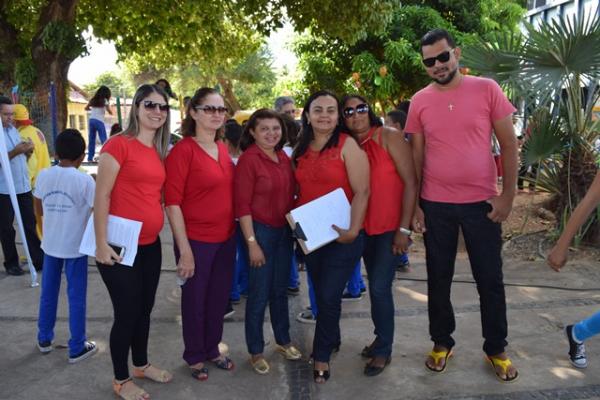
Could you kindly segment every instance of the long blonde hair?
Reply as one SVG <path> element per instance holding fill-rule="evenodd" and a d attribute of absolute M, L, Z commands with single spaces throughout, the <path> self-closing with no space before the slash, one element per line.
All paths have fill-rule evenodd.
<path fill-rule="evenodd" d="M 127 127 L 123 130 L 122 134 L 127 136 L 136 137 L 139 133 L 139 118 L 138 114 L 140 105 L 141 102 L 152 93 L 156 93 L 163 97 L 166 103 L 168 104 L 168 98 L 166 93 L 160 86 L 152 84 L 143 84 L 137 89 L 133 99 Z M 170 112 L 168 112 L 165 123 L 157 130 L 154 136 L 153 143 L 162 160 L 166 157 L 168 149 L 170 134 Z"/>

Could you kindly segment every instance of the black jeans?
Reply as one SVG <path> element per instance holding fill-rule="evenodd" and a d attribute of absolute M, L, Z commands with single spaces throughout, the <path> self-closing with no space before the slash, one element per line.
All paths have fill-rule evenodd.
<path fill-rule="evenodd" d="M 117 264 L 110 266 L 98 263 L 98 270 L 108 290 L 112 302 L 114 313 L 114 320 L 110 335 L 110 349 L 115 379 L 122 380 L 129 378 L 128 363 L 129 350 L 131 347 L 133 366 L 143 366 L 148 363 L 147 352 L 150 323 L 150 315 L 154 304 L 156 291 L 158 286 L 161 268 L 161 249 L 160 238 L 153 243 L 149 245 L 140 245 L 132 267 Z"/>
<path fill-rule="evenodd" d="M 495 355 L 503 352 L 506 345 L 507 327 L 505 294 L 503 280 L 501 252 L 502 241 L 501 236 L 501 224 L 493 222 L 486 216 L 491 210 L 491 205 L 486 202 L 456 204 L 433 202 L 421 199 L 420 203 L 425 215 L 426 231 L 424 235 L 426 251 L 426 261 L 428 277 L 428 298 L 429 328 L 432 341 L 437 345 L 452 348 L 455 343 L 451 335 L 455 329 L 455 320 L 450 297 L 451 286 L 454 273 L 457 249 L 459 226 L 462 230 L 473 274 L 479 295 L 482 329 L 484 340 L 483 350 L 488 355 Z"/>
<path fill-rule="evenodd" d="M 336 242 L 331 243 L 306 255 L 306 266 L 314 287 L 318 311 L 313 342 L 313 357 L 315 361 L 324 362 L 329 362 L 330 356 L 333 350 L 341 344 L 340 328 L 339 324 L 341 315 L 341 300 L 344 289 L 363 252 L 364 240 L 364 235 L 362 231 L 357 238 L 351 244 L 343 244 Z"/>
<path fill-rule="evenodd" d="M 19 266 L 19 258 L 15 243 L 15 231 L 13 226 L 15 215 L 9 195 L 4 194 L 0 194 L 0 240 L 4 256 L 4 265 L 6 269 L 13 266 Z M 43 253 L 40 246 L 40 241 L 37 235 L 36 228 L 36 224 L 33 209 L 33 200 L 31 192 L 21 193 L 16 195 L 23 223 L 27 243 L 32 261 L 35 268 L 39 270 L 43 265 Z"/>

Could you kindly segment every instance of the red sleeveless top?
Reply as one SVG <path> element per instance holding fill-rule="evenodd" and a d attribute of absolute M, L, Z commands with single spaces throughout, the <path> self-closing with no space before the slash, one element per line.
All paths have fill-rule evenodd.
<path fill-rule="evenodd" d="M 366 153 L 369 161 L 370 169 L 370 194 L 366 216 L 365 215 L 364 227 L 367 234 L 371 235 L 375 235 L 390 231 L 394 231 L 399 228 L 401 216 L 401 212 L 404 184 L 400 176 L 397 171 L 394 161 L 386 150 L 382 145 L 382 132 L 379 133 L 377 142 L 373 137 L 374 133 L 381 128 L 377 127 L 373 127 L 368 133 L 367 137 L 361 142 L 361 146 Z"/>
<path fill-rule="evenodd" d="M 327 149 L 321 152 L 309 149 L 302 156 L 298 158 L 295 173 L 295 177 L 299 187 L 299 193 L 296 203 L 297 207 L 309 202 L 334 190 L 341 187 L 344 191 L 350 203 L 353 197 L 353 192 L 351 188 L 344 162 L 341 156 L 341 151 L 345 142 L 348 138 L 347 134 L 342 133 L 339 138 L 338 145 Z"/>

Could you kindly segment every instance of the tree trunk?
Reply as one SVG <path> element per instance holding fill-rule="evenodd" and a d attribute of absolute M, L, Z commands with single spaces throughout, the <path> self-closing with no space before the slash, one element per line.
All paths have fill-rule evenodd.
<path fill-rule="evenodd" d="M 0 91 L 6 95 L 8 95 L 11 87 L 15 84 L 14 77 L 16 62 L 23 55 L 21 49 L 18 45 L 18 33 L 15 27 L 9 23 L 5 12 L 6 0 L 2 0 L 0 3 L 0 85 Z"/>
<path fill-rule="evenodd" d="M 219 76 L 217 79 L 223 91 L 223 96 L 226 102 L 227 103 L 232 114 L 241 109 L 239 102 L 234 94 L 233 87 L 230 80 L 223 77 L 224 76 Z"/>
<path fill-rule="evenodd" d="M 42 10 L 40 14 L 37 31 L 33 39 L 31 49 L 32 60 L 36 70 L 36 78 L 33 89 L 39 101 L 48 104 L 50 89 L 50 83 L 54 82 L 56 89 L 57 123 L 57 127 L 59 132 L 65 129 L 67 120 L 67 99 L 69 89 L 68 76 L 69 66 L 73 60 L 64 55 L 59 52 L 48 50 L 44 45 L 42 41 L 42 34 L 47 25 L 54 22 L 61 22 L 69 25 L 73 25 L 75 21 L 76 7 L 79 0 L 50 0 Z"/>

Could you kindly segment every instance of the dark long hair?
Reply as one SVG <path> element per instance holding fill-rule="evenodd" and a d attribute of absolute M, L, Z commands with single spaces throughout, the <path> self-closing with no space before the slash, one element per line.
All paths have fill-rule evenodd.
<path fill-rule="evenodd" d="M 368 111 L 369 123 L 370 127 L 376 126 L 378 127 L 383 125 L 383 124 L 373 111 L 371 106 L 365 98 L 357 94 L 348 94 L 344 96 L 341 102 L 341 108 L 343 108 L 348 101 L 352 99 L 357 99 L 368 105 Z M 345 122 L 345 118 L 342 117 L 342 126 L 345 132 L 350 132 L 350 130 L 347 126 Z"/>
<path fill-rule="evenodd" d="M 93 97 L 89 101 L 88 105 L 92 107 L 104 107 L 108 102 L 111 96 L 111 91 L 107 86 L 101 85 L 97 90 Z"/>
<path fill-rule="evenodd" d="M 185 112 L 185 117 L 181 124 L 181 132 L 184 137 L 188 136 L 193 137 L 196 135 L 196 124 L 195 120 L 191 116 L 190 110 L 195 107 L 201 105 L 202 101 L 204 101 L 206 97 L 212 94 L 216 94 L 221 95 L 218 91 L 212 88 L 204 87 L 198 89 L 188 103 Z"/>
<path fill-rule="evenodd" d="M 341 124 L 342 124 L 339 100 L 334 93 L 328 90 L 320 90 L 310 95 L 303 107 L 303 112 L 301 117 L 302 127 L 301 133 L 299 136 L 298 141 L 293 153 L 292 158 L 295 164 L 297 164 L 297 160 L 306 153 L 311 142 L 314 138 L 314 134 L 312 126 L 308 122 L 307 114 L 309 113 L 310 107 L 313 101 L 320 97 L 328 96 L 335 99 L 338 107 L 338 119 L 337 124 L 331 136 L 321 151 L 338 145 L 340 134 L 342 131 Z"/>
<path fill-rule="evenodd" d="M 276 112 L 269 109 L 263 108 L 254 112 L 246 123 L 240 141 L 240 150 L 245 151 L 251 144 L 255 143 L 255 138 L 251 135 L 250 130 L 255 130 L 260 120 L 273 119 L 277 120 L 281 127 L 282 135 L 279 141 L 275 147 L 275 151 L 281 150 L 286 142 L 286 126 L 279 113 Z"/>

